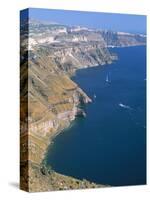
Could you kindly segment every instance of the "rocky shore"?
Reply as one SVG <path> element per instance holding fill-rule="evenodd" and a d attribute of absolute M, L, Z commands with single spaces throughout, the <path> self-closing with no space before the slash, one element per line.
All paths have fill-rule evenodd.
<path fill-rule="evenodd" d="M 85 116 L 85 112 L 80 108 L 80 104 L 84 104 L 91 103 L 92 101 L 79 86 L 70 79 L 69 76 L 63 73 L 59 74 L 56 77 L 55 73 L 51 73 L 47 74 L 48 70 L 46 68 L 45 77 L 44 81 L 40 75 L 44 76 L 44 72 L 41 73 L 41 68 L 43 65 L 43 58 L 36 61 L 41 64 L 36 65 L 36 74 L 34 67 L 35 64 L 30 61 L 30 70 L 28 76 L 30 83 L 28 86 L 29 91 L 27 101 L 24 95 L 21 101 L 22 106 L 21 115 L 21 160 L 21 188 L 30 191 L 40 191 L 55 190 L 79 188 L 87 188 L 98 187 L 98 185 L 90 182 L 86 180 L 78 180 L 74 178 L 61 175 L 51 170 L 47 172 L 47 167 L 43 163 L 47 150 L 47 149 L 52 142 L 53 138 L 58 134 L 65 128 L 69 127 L 70 123 L 78 116 Z M 22 66 L 22 70 L 25 71 L 25 62 Z M 45 59 L 48 66 L 50 66 L 49 61 Z M 23 85 L 26 80 L 22 80 Z M 27 92 L 22 90 L 23 94 Z M 43 168 L 45 169 L 46 172 L 43 172 Z M 43 182 L 41 187 L 41 181 Z M 56 66 L 53 64 L 54 68 Z M 29 106 L 26 108 L 27 104 Z M 28 113 L 25 111 L 28 110 Z"/>

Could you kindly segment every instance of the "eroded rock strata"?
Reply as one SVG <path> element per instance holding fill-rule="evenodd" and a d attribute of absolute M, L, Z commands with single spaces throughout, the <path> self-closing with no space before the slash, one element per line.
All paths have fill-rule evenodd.
<path fill-rule="evenodd" d="M 20 100 L 21 106 L 20 112 L 21 124 L 20 126 L 21 130 L 20 140 L 21 152 L 21 189 L 29 191 L 46 191 L 51 190 L 74 189 L 83 188 L 104 187 L 104 185 L 100 185 L 84 180 L 80 180 L 70 177 L 62 175 L 54 171 L 43 162 L 49 145 L 51 144 L 53 138 L 65 128 L 69 126 L 76 116 L 84 114 L 80 107 L 81 104 L 91 103 L 92 99 L 74 82 L 70 78 L 75 72 L 78 69 L 88 67 L 99 66 L 112 63 L 118 57 L 115 55 L 110 53 L 107 48 L 110 44 L 107 43 L 106 36 L 99 31 L 91 30 L 83 27 L 71 27 L 55 24 L 44 24 L 37 22 L 30 21 L 29 23 L 22 23 L 21 28 L 21 66 L 20 70 L 21 74 L 21 96 Z M 143 44 L 143 39 L 141 43 L 133 41 L 135 45 Z M 129 40 L 123 43 L 129 45 L 131 44 Z"/>

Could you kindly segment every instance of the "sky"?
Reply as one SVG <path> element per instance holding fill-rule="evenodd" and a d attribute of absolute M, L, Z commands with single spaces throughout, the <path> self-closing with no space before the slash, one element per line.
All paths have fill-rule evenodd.
<path fill-rule="evenodd" d="M 29 11 L 29 18 L 45 21 L 51 21 L 66 25 L 78 25 L 87 27 L 92 28 L 101 29 L 105 29 L 114 31 L 118 31 L 136 33 L 141 33 L 145 34 L 146 32 L 146 16 L 142 15 L 138 15 L 120 14 L 109 13 L 93 12 L 77 11 L 57 10 L 48 9 L 30 8 Z"/>

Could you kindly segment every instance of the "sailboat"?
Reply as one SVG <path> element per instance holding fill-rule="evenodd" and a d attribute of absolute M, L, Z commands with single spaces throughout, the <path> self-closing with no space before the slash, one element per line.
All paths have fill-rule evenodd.
<path fill-rule="evenodd" d="M 111 80 L 109 78 L 109 74 L 107 74 L 106 78 L 106 82 L 109 83 L 111 83 Z"/>

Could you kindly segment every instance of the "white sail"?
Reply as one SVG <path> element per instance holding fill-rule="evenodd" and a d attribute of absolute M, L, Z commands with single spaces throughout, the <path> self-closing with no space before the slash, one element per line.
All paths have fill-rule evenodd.
<path fill-rule="evenodd" d="M 111 82 L 109 75 L 110 74 L 107 74 L 106 79 L 107 84 L 108 83 L 112 83 Z"/>
<path fill-rule="evenodd" d="M 106 82 L 109 82 L 108 75 L 106 77 Z"/>

